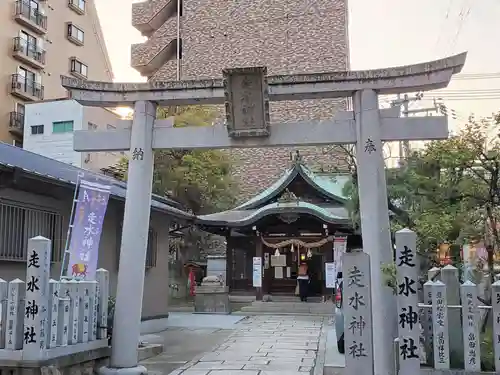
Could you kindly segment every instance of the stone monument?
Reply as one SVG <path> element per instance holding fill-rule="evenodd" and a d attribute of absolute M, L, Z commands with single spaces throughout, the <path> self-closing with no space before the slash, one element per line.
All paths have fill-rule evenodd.
<path fill-rule="evenodd" d="M 208 276 L 203 279 L 201 286 L 196 288 L 195 303 L 195 313 L 225 314 L 231 313 L 229 297 L 229 287 L 224 285 L 224 280 L 216 276 Z"/>

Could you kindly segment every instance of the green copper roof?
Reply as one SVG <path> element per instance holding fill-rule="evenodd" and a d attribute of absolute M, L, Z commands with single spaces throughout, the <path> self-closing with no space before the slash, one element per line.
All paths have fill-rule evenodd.
<path fill-rule="evenodd" d="M 198 224 L 211 226 L 216 225 L 227 225 L 235 227 L 241 227 L 251 225 L 264 217 L 269 215 L 286 213 L 309 214 L 316 217 L 321 220 L 328 223 L 350 225 L 350 222 L 347 210 L 343 207 L 323 207 L 307 202 L 298 200 L 293 202 L 279 202 L 271 203 L 257 209 L 235 209 L 207 215 L 198 216 L 197 221 Z"/>
<path fill-rule="evenodd" d="M 267 201 L 277 196 L 284 191 L 297 175 L 301 175 L 302 178 L 314 188 L 331 199 L 341 204 L 345 204 L 347 199 L 342 192 L 345 184 L 350 180 L 350 176 L 344 175 L 330 175 L 314 173 L 300 162 L 295 162 L 293 167 L 288 170 L 273 184 L 268 188 L 246 202 L 235 208 L 237 210 L 258 208 L 258 206 L 263 204 Z"/>

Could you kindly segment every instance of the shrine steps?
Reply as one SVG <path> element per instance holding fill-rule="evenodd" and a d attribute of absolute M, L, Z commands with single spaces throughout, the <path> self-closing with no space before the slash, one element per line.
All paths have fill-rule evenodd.
<path fill-rule="evenodd" d="M 268 302 L 258 301 L 254 301 L 251 305 L 242 307 L 240 311 L 233 312 L 234 315 L 308 315 L 329 316 L 333 316 L 335 312 L 335 305 L 330 302 L 303 302 L 297 301 L 299 297 L 295 297 L 295 301 L 272 301 Z"/>

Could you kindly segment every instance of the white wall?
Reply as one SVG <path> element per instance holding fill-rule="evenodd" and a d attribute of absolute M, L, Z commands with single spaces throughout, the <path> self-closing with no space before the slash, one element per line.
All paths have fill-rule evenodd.
<path fill-rule="evenodd" d="M 83 106 L 73 100 L 57 100 L 27 104 L 25 108 L 25 120 L 23 142 L 23 148 L 29 151 L 79 167 L 83 167 L 82 154 L 73 150 L 73 132 L 52 134 L 52 123 L 60 121 L 73 121 L 74 130 L 83 130 Z M 32 135 L 32 126 L 44 125 L 44 133 Z"/>
<path fill-rule="evenodd" d="M 25 118 L 23 148 L 29 151 L 79 167 L 99 172 L 102 168 L 106 168 L 114 164 L 121 158 L 123 153 L 112 153 L 108 152 L 94 153 L 81 153 L 73 151 L 73 132 L 52 134 L 52 122 L 67 121 L 73 121 L 73 130 L 89 130 L 89 124 L 97 125 L 95 130 L 105 130 L 111 127 L 116 128 L 120 117 L 102 108 L 82 106 L 74 100 L 53 100 L 26 104 L 25 111 Z M 32 126 L 44 125 L 44 134 L 32 134 Z"/>

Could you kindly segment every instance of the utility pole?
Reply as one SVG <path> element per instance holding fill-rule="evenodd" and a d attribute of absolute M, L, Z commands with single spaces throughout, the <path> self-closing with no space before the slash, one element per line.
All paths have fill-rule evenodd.
<path fill-rule="evenodd" d="M 402 113 L 402 117 L 409 117 L 410 114 L 415 114 L 424 113 L 428 115 L 433 112 L 437 112 L 438 108 L 436 103 L 434 107 L 425 108 L 421 108 L 412 110 L 409 109 L 409 103 L 418 101 L 423 98 L 423 93 L 420 92 L 411 97 L 406 94 L 402 97 L 398 94 L 397 98 L 391 102 L 391 106 L 396 106 L 401 105 L 403 108 Z M 409 141 L 405 140 L 399 142 L 399 160 L 400 166 L 404 161 L 404 159 L 410 155 L 411 148 Z"/>

